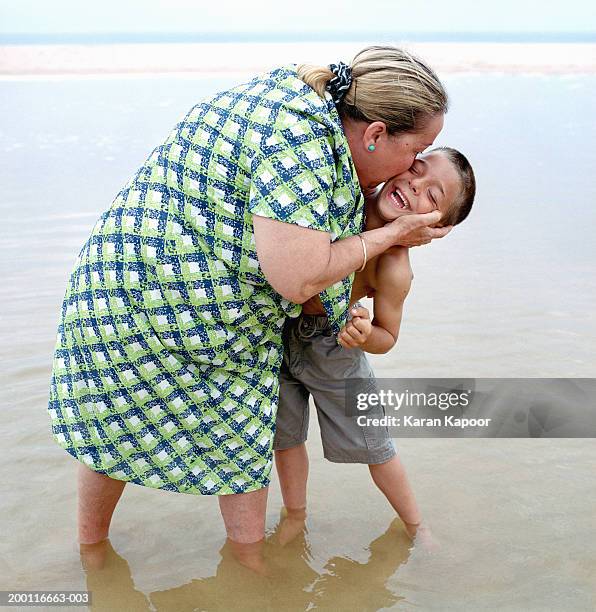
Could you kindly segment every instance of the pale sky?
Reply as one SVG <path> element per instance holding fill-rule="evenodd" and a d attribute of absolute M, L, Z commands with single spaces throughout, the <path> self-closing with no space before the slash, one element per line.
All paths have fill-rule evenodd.
<path fill-rule="evenodd" d="M 0 34 L 37 33 L 201 32 L 266 32 L 273 33 L 302 31 L 353 32 L 525 32 L 596 32 L 596 0 L 347 0 L 294 0 L 287 2 L 280 0 L 205 1 L 201 0 L 36 0 L 0 0 Z"/>

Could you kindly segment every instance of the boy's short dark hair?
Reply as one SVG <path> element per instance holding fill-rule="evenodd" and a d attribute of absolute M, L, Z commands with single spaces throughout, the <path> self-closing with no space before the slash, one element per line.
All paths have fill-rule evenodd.
<path fill-rule="evenodd" d="M 440 222 L 440 226 L 457 225 L 466 219 L 470 212 L 474 201 L 476 189 L 476 185 L 474 173 L 471 165 L 468 160 L 462 153 L 455 149 L 450 147 L 436 147 L 428 153 L 439 152 L 446 156 L 454 166 L 460 178 L 461 184 L 460 193 Z"/>

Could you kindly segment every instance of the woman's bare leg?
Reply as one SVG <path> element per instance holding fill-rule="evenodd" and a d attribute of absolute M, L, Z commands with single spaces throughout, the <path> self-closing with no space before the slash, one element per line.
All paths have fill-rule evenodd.
<path fill-rule="evenodd" d="M 234 556 L 238 562 L 259 574 L 266 574 L 267 572 L 262 554 L 265 534 L 265 522 L 268 486 L 256 491 L 240 494 L 223 495 L 219 496 L 219 503 L 227 534 L 227 541 Z"/>
<path fill-rule="evenodd" d="M 231 541 L 242 544 L 248 544 L 257 542 L 264 538 L 265 532 L 265 520 L 268 486 L 256 491 L 241 494 L 219 495 L 219 501 L 220 509 L 224 522 L 228 537 Z"/>
<path fill-rule="evenodd" d="M 126 482 L 113 479 L 92 470 L 81 463 L 78 468 L 78 523 L 79 543 L 84 544 L 94 544 L 108 537 L 111 519 L 116 505 L 122 494 Z"/>

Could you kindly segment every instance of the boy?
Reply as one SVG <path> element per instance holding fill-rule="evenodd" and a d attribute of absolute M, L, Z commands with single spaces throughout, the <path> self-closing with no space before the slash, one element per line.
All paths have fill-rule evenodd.
<path fill-rule="evenodd" d="M 395 246 L 367 262 L 366 267 L 355 275 L 351 297 L 351 318 L 335 338 L 329 330 L 324 312 L 317 295 L 305 303 L 300 318 L 288 320 L 284 331 L 284 359 L 280 376 L 280 396 L 274 443 L 276 465 L 287 515 L 299 521 L 305 514 L 308 459 L 305 444 L 308 426 L 308 397 L 312 394 L 317 410 L 325 458 L 333 462 L 368 463 L 372 478 L 401 518 L 411 539 L 419 532 L 430 539 L 430 531 L 422 525 L 419 511 L 403 467 L 386 428 L 358 426 L 355 419 L 345 415 L 345 378 L 370 378 L 374 375 L 363 352 L 386 353 L 396 344 L 400 327 L 403 305 L 413 278 L 406 247 Z M 419 157 L 408 171 L 389 180 L 381 190 L 366 200 L 366 230 L 374 230 L 404 214 L 425 213 L 437 209 L 442 213 L 441 225 L 456 225 L 465 219 L 470 211 L 475 193 L 475 180 L 472 168 L 466 158 L 454 149 L 441 147 Z M 368 310 L 356 302 L 364 296 L 373 298 L 374 317 L 371 322 Z"/>

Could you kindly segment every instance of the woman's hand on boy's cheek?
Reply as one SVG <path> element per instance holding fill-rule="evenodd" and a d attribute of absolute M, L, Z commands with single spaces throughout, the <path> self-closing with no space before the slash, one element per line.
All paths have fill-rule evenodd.
<path fill-rule="evenodd" d="M 453 226 L 447 226 L 437 227 L 441 220 L 442 214 L 437 210 L 425 213 L 416 213 L 406 211 L 395 219 L 384 226 L 391 227 L 397 231 L 395 244 L 401 246 L 408 247 L 412 247 L 430 243 L 432 240 L 444 237 L 450 232 Z"/>

